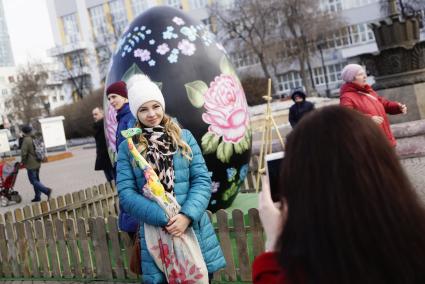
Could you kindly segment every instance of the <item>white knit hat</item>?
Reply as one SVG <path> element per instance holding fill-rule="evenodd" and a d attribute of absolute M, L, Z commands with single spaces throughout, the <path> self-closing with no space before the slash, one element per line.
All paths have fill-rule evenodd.
<path fill-rule="evenodd" d="M 137 112 L 141 105 L 147 102 L 152 101 L 157 101 L 162 107 L 165 112 L 165 103 L 163 95 L 161 91 L 157 85 L 153 82 L 146 75 L 138 74 L 134 74 L 129 80 L 127 84 L 128 92 L 128 97 L 130 110 L 134 117 L 137 118 Z"/>

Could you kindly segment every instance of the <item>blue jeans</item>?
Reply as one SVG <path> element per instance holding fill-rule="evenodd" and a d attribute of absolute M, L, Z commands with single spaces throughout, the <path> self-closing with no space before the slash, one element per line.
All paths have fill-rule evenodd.
<path fill-rule="evenodd" d="M 35 198 L 36 200 L 40 200 L 41 198 L 41 193 L 43 193 L 46 195 L 48 195 L 49 191 L 49 189 L 40 182 L 39 173 L 39 169 L 27 169 L 27 172 L 30 183 L 33 185 L 35 193 Z"/>

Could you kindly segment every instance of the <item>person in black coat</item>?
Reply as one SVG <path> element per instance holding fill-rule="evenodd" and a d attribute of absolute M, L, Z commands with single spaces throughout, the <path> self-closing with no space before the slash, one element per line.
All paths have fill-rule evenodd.
<path fill-rule="evenodd" d="M 92 113 L 94 120 L 94 128 L 95 132 L 94 136 L 96 143 L 96 156 L 95 169 L 96 171 L 103 170 L 106 178 L 109 183 L 114 179 L 114 174 L 113 169 L 108 153 L 107 147 L 104 130 L 104 122 L 103 118 L 104 116 L 103 111 L 99 106 L 93 109 Z"/>
<path fill-rule="evenodd" d="M 289 121 L 292 128 L 294 128 L 296 125 L 301 119 L 305 114 L 313 110 L 314 110 L 314 104 L 308 101 L 306 101 L 306 95 L 303 91 L 299 90 L 295 90 L 292 94 L 291 97 L 294 102 L 294 104 L 290 107 L 289 114 Z"/>

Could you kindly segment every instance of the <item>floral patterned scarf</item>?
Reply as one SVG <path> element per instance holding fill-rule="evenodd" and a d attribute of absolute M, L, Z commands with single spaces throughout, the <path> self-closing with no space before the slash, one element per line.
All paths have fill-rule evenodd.
<path fill-rule="evenodd" d="M 157 126 L 152 128 L 143 128 L 143 134 L 148 142 L 148 148 L 146 154 L 146 159 L 151 166 L 157 174 L 166 191 L 172 193 L 174 189 L 174 179 L 173 156 L 175 152 L 171 138 L 165 131 L 164 127 L 160 126 Z"/>

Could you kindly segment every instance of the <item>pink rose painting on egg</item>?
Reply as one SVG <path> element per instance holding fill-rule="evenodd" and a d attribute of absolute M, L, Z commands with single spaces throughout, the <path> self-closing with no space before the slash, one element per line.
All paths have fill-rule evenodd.
<path fill-rule="evenodd" d="M 243 89 L 240 82 L 225 55 L 220 63 L 221 74 L 215 77 L 213 81 L 209 83 L 209 87 L 205 82 L 199 80 L 185 84 L 188 97 L 193 106 L 199 108 L 204 107 L 205 111 L 202 115 L 202 120 L 209 125 L 207 133 L 203 135 L 201 145 L 204 154 L 211 154 L 215 152 L 219 160 L 224 163 L 229 162 L 234 153 L 241 154 L 250 148 L 251 140 L 251 130 L 249 120 L 248 108 Z"/>

